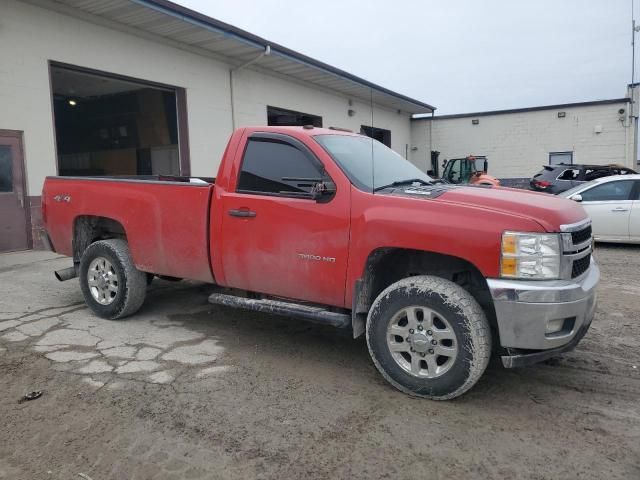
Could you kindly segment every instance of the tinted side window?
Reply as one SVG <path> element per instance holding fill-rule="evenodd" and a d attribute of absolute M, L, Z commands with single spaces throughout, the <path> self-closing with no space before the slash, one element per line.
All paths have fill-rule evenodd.
<path fill-rule="evenodd" d="M 599 168 L 597 169 L 586 169 L 585 172 L 585 181 L 590 181 L 599 178 L 609 176 L 613 173 L 607 168 Z"/>
<path fill-rule="evenodd" d="M 631 199 L 631 193 L 634 182 L 632 181 L 617 181 L 613 182 L 610 182 L 596 186 L 581 193 L 583 201 L 618 201 Z"/>
<path fill-rule="evenodd" d="M 579 174 L 579 170 L 575 169 L 567 169 L 558 176 L 558 180 L 575 180 L 577 179 Z"/>
<path fill-rule="evenodd" d="M 311 181 L 305 182 L 299 179 L 319 180 L 322 176 L 319 169 L 306 154 L 294 146 L 282 141 L 271 139 L 254 138 L 249 140 L 245 151 L 238 183 L 237 191 L 253 193 L 280 194 L 285 195 L 289 192 L 296 193 L 310 193 L 315 182 Z M 293 178 L 298 180 L 287 180 Z"/>

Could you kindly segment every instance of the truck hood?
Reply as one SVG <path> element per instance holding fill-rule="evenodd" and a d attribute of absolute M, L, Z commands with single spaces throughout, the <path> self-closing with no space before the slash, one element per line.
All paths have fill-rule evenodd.
<path fill-rule="evenodd" d="M 437 201 L 477 207 L 519 216 L 529 218 L 537 222 L 548 232 L 556 232 L 560 230 L 560 226 L 579 222 L 587 218 L 586 212 L 577 202 L 545 193 L 540 193 L 518 189 L 499 187 L 469 186 L 435 185 L 431 187 L 410 187 L 402 189 L 402 194 L 427 198 L 431 198 Z M 427 194 L 428 189 L 432 192 Z M 396 190 L 396 194 L 401 193 Z"/>

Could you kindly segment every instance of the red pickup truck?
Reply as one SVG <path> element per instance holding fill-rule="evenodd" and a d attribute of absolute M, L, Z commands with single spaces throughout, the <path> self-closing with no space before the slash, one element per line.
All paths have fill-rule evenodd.
<path fill-rule="evenodd" d="M 353 330 L 354 338 L 365 334 L 371 358 L 383 376 L 393 385 L 406 393 L 433 399 L 453 399 L 471 388 L 483 374 L 493 350 L 500 354 L 505 367 L 523 366 L 574 348 L 587 331 L 594 315 L 599 270 L 592 257 L 591 222 L 579 203 L 542 194 L 495 187 L 449 185 L 433 180 L 389 148 L 367 137 L 347 132 L 309 127 L 255 127 L 238 129 L 230 138 L 216 178 L 194 177 L 47 177 L 42 196 L 43 217 L 51 249 L 73 258 L 73 267 L 55 273 L 61 281 L 78 276 L 87 305 L 100 317 L 112 320 L 133 314 L 143 305 L 148 281 L 155 275 L 213 283 L 212 303 L 304 318 Z"/>

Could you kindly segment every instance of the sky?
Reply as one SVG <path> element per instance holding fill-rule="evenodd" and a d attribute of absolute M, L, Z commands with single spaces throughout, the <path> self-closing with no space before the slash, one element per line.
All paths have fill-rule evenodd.
<path fill-rule="evenodd" d="M 177 0 L 180 4 L 322 61 L 390 89 L 435 106 L 438 114 L 460 113 L 525 107 L 625 97 L 627 84 L 631 82 L 631 0 L 341 0 L 325 0 L 321 2 L 282 0 Z M 640 18 L 640 0 L 635 0 L 636 18 Z"/>

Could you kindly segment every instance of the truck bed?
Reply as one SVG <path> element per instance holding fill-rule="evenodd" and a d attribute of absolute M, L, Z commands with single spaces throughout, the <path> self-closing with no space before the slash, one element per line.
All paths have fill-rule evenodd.
<path fill-rule="evenodd" d="M 213 278 L 208 251 L 209 204 L 216 179 L 205 177 L 151 176 L 119 177 L 47 177 L 43 193 L 44 219 L 51 242 L 56 251 L 64 255 L 73 256 L 73 246 L 74 232 L 83 220 L 111 219 L 121 225 L 128 242 L 135 265 L 140 270 L 151 273 L 211 282 Z M 46 204 L 57 206 L 47 210 Z"/>

